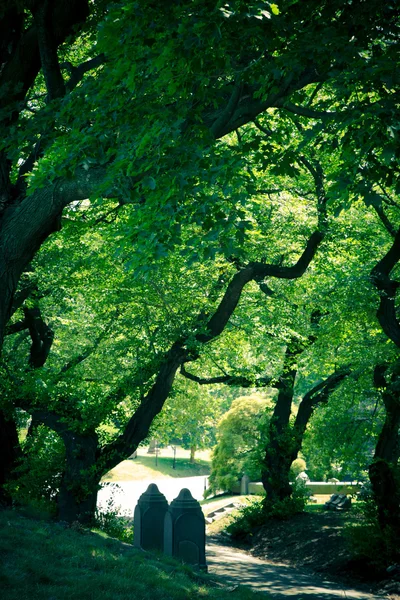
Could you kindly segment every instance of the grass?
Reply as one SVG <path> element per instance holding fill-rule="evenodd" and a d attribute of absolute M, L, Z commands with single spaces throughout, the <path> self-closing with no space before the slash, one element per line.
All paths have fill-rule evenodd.
<path fill-rule="evenodd" d="M 210 471 L 210 451 L 197 452 L 195 464 L 190 464 L 190 451 L 177 447 L 175 464 L 176 468 L 173 470 L 173 451 L 170 447 L 161 449 L 156 462 L 156 458 L 154 454 L 147 454 L 147 448 L 139 448 L 137 458 L 123 461 L 104 476 L 103 481 L 111 482 L 124 481 L 131 481 L 156 478 L 173 478 L 209 475 Z"/>
<path fill-rule="evenodd" d="M 265 597 L 255 593 L 248 589 L 239 587 L 233 594 L 213 577 L 195 571 L 171 559 L 155 554 L 141 551 L 114 539 L 85 530 L 75 530 L 47 521 L 28 518 L 15 511 L 0 511 L 0 595 L 3 600 L 171 600 L 207 599 L 212 600 L 247 600 Z"/>

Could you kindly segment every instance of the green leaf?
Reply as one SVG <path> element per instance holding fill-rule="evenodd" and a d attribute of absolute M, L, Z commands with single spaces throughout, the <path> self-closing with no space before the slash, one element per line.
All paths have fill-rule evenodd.
<path fill-rule="evenodd" d="M 146 176 L 142 181 L 142 185 L 145 189 L 146 188 L 153 190 L 156 188 L 156 182 L 154 178 L 150 176 Z"/>

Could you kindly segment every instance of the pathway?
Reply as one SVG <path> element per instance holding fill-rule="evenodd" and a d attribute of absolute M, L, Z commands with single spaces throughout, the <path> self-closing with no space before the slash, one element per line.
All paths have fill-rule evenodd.
<path fill-rule="evenodd" d="M 339 584 L 281 563 L 268 562 L 254 557 L 250 554 L 234 548 L 217 544 L 210 538 L 206 550 L 206 554 L 209 574 L 215 574 L 224 579 L 231 585 L 245 585 L 259 592 L 266 592 L 273 598 L 277 600 L 288 600 L 294 597 L 298 600 L 375 600 L 383 598 L 369 593 L 343 587 Z"/>

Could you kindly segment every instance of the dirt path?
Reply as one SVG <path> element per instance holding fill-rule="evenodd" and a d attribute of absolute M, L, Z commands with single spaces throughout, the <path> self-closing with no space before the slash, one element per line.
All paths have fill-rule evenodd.
<path fill-rule="evenodd" d="M 349 600 L 374 600 L 382 597 L 365 592 L 343 587 L 339 584 L 284 564 L 271 562 L 259 559 L 246 552 L 227 546 L 219 545 L 210 538 L 206 551 L 209 574 L 215 574 L 224 579 L 231 585 L 245 585 L 259 592 L 266 592 L 273 598 L 280 600 L 290 598 L 314 600 L 337 600 L 341 598 Z"/>

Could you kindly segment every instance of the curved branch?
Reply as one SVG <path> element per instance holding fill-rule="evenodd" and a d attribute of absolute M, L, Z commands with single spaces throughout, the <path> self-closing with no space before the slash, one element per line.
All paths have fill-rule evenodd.
<path fill-rule="evenodd" d="M 66 84 L 66 88 L 69 92 L 73 90 L 82 80 L 85 74 L 90 71 L 97 68 L 102 65 L 106 63 L 106 56 L 102 53 L 93 58 L 88 60 L 81 64 L 76 67 L 72 66 L 71 63 L 63 63 L 60 67 L 67 67 L 70 73 L 70 77 Z"/>
<path fill-rule="evenodd" d="M 324 234 L 319 231 L 315 231 L 310 237 L 306 247 L 299 259 L 294 265 L 290 267 L 254 262 L 249 263 L 246 267 L 234 275 L 216 311 L 206 325 L 207 334 L 202 333 L 196 334 L 196 339 L 201 342 L 205 343 L 211 340 L 222 332 L 239 301 L 244 286 L 252 280 L 258 281 L 262 278 L 270 277 L 274 277 L 282 279 L 295 279 L 301 277 L 304 273 L 312 260 L 321 242 L 324 238 Z"/>
<path fill-rule="evenodd" d="M 329 397 L 336 389 L 339 385 L 351 372 L 350 367 L 345 367 L 330 375 L 327 379 L 326 379 L 316 385 L 306 393 L 300 403 L 294 425 L 294 430 L 298 436 L 302 437 L 304 433 L 310 418 L 316 406 L 319 404 L 328 402 Z"/>
<path fill-rule="evenodd" d="M 373 207 L 383 225 L 388 233 L 394 238 L 396 234 L 396 230 L 394 226 L 392 224 L 384 211 L 382 205 L 373 204 Z"/>
<path fill-rule="evenodd" d="M 248 379 L 244 376 L 228 375 L 219 376 L 207 378 L 201 378 L 187 371 L 183 365 L 181 365 L 180 372 L 184 377 L 201 385 L 223 384 L 245 388 L 250 387 L 265 387 L 271 384 L 273 378 L 259 378 L 255 380 Z"/>
<path fill-rule="evenodd" d="M 384 257 L 380 260 L 370 273 L 371 281 L 378 291 L 380 295 L 380 303 L 377 312 L 377 317 L 382 328 L 386 335 L 400 348 L 400 325 L 396 311 L 396 293 L 399 286 L 400 282 L 390 279 L 390 274 L 393 269 L 400 260 L 400 228 L 395 235 L 393 243 L 391 247 Z"/>

